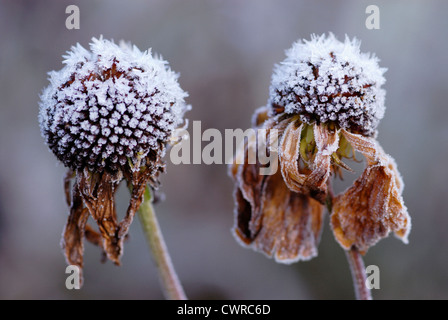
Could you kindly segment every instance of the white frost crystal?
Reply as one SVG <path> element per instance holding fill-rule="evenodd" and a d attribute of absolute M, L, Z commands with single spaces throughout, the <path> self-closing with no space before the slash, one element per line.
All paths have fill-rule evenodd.
<path fill-rule="evenodd" d="M 183 123 L 183 114 L 188 108 L 183 99 L 188 95 L 179 86 L 177 74 L 170 70 L 167 62 L 157 57 L 153 57 L 150 50 L 142 52 L 136 47 L 123 43 L 119 45 L 102 38 L 92 38 L 89 51 L 78 44 L 64 56 L 64 68 L 49 73 L 50 84 L 41 95 L 39 119 L 42 134 L 50 148 L 65 165 L 73 169 L 80 169 L 86 167 L 92 170 L 100 171 L 107 170 L 113 172 L 130 161 L 135 164 L 152 152 L 164 152 L 164 147 L 174 129 Z"/>
<path fill-rule="evenodd" d="M 386 82 L 383 76 L 386 69 L 378 67 L 378 58 L 368 53 L 360 53 L 360 42 L 356 39 L 350 40 L 347 36 L 344 42 L 339 42 L 331 32 L 328 36 L 312 36 L 310 41 L 297 41 L 286 53 L 286 59 L 274 68 L 270 90 L 270 98 L 268 104 L 271 109 L 271 114 L 300 114 L 302 122 L 310 124 L 314 122 L 321 123 L 332 122 L 345 129 L 353 132 L 370 136 L 375 134 L 375 130 L 384 113 L 385 90 L 380 87 Z"/>

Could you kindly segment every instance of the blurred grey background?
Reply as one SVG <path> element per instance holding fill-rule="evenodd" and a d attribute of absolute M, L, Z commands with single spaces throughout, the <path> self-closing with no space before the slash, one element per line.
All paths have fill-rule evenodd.
<path fill-rule="evenodd" d="M 40 135 L 37 118 L 39 94 L 48 83 L 46 72 L 62 68 L 62 54 L 78 42 L 87 47 L 92 36 L 130 41 L 142 49 L 150 47 L 169 61 L 172 68 L 181 74 L 180 84 L 190 95 L 188 101 L 194 109 L 186 115 L 191 120 L 202 120 L 202 129 L 248 128 L 253 110 L 266 102 L 273 65 L 284 59 L 284 51 L 296 40 L 331 31 L 341 40 L 345 34 L 362 40 L 361 51 L 375 52 L 381 60 L 380 65 L 388 68 L 386 88 L 386 115 L 379 127 L 378 139 L 386 151 L 395 158 L 405 181 L 404 197 L 413 223 L 409 245 L 404 245 L 392 236 L 371 248 L 365 257 L 365 263 L 378 265 L 381 271 L 381 289 L 372 292 L 375 299 L 448 299 L 448 218 L 447 205 L 448 113 L 446 96 L 448 87 L 447 1 L 373 1 L 225 0 L 94 1 L 8 1 L 0 0 L 0 299 L 163 299 L 155 269 L 137 218 L 131 229 L 121 267 L 116 267 L 109 262 L 101 265 L 99 249 L 87 243 L 85 255 L 85 284 L 81 291 L 65 289 L 65 262 L 59 243 L 68 210 L 63 199 L 62 179 L 65 169 L 49 151 Z M 334 240 L 327 217 L 317 259 L 288 266 L 280 265 L 258 253 L 240 247 L 229 232 L 233 222 L 233 187 L 225 165 L 168 165 L 168 173 L 162 177 L 162 190 L 167 200 L 155 207 L 177 270 L 189 297 L 195 299 L 353 299 L 351 278 L 344 253 Z M 80 30 L 67 30 L 65 9 L 68 4 L 77 4 L 81 12 Z M 381 30 L 367 30 L 365 9 L 371 3 L 380 7 Z M 123 187 L 117 200 L 119 212 L 125 212 L 129 195 Z"/>

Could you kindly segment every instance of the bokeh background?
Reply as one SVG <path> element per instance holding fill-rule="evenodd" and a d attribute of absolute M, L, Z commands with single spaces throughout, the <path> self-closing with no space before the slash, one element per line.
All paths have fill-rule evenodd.
<path fill-rule="evenodd" d="M 448 128 L 447 124 L 448 54 L 448 3 L 443 1 L 374 1 L 380 8 L 381 30 L 367 30 L 365 8 L 372 2 L 360 1 L 236 0 L 80 1 L 1 1 L 0 7 L 0 299 L 163 299 L 155 268 L 137 218 L 131 229 L 121 267 L 100 263 L 100 250 L 87 243 L 85 257 L 85 286 L 79 291 L 65 289 L 65 261 L 58 242 L 68 213 L 63 197 L 62 180 L 65 170 L 49 151 L 40 135 L 37 118 L 39 93 L 48 84 L 46 72 L 63 67 L 61 55 L 77 42 L 87 47 L 92 36 L 130 41 L 142 49 L 150 47 L 169 61 L 173 69 L 181 74 L 180 84 L 190 94 L 188 101 L 194 109 L 186 115 L 191 120 L 201 120 L 203 129 L 248 128 L 252 111 L 266 102 L 273 65 L 284 59 L 284 52 L 295 40 L 330 31 L 342 40 L 345 34 L 362 40 L 362 51 L 375 52 L 381 60 L 380 65 L 388 68 L 386 88 L 386 115 L 380 124 L 378 141 L 396 160 L 405 182 L 404 196 L 413 224 L 409 245 L 404 245 L 392 236 L 371 248 L 365 257 L 365 263 L 378 265 L 381 272 L 381 289 L 373 292 L 375 299 L 448 299 L 448 233 L 447 190 Z M 225 165 L 169 165 L 167 174 L 162 177 L 162 189 L 167 199 L 156 207 L 162 228 L 180 278 L 189 297 L 197 299 L 353 299 L 351 277 L 343 251 L 333 238 L 327 217 L 317 259 L 288 266 L 280 265 L 258 253 L 240 247 L 229 232 L 233 222 L 233 186 Z M 65 9 L 68 4 L 77 4 L 81 12 L 80 30 L 67 30 Z M 117 198 L 119 212 L 124 212 L 129 196 L 124 187 Z"/>

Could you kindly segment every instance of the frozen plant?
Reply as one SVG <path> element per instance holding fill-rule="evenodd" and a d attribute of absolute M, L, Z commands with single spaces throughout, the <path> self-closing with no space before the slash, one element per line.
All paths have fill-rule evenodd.
<path fill-rule="evenodd" d="M 253 127 L 266 129 L 268 136 L 270 130 L 277 129 L 279 136 L 278 157 L 281 170 L 272 175 L 259 175 L 262 163 L 249 164 L 248 154 L 258 149 L 256 138 L 249 139 L 237 152 L 235 159 L 245 159 L 243 164 L 234 163 L 228 168 L 235 183 L 235 217 L 233 231 L 236 238 L 242 245 L 263 253 L 281 263 L 290 263 L 315 257 L 324 219 L 324 205 L 328 208 L 334 235 L 339 244 L 346 250 L 351 266 L 358 298 L 369 299 L 371 294 L 366 287 L 362 260 L 360 254 L 365 254 L 368 249 L 391 232 L 407 244 L 411 221 L 402 197 L 403 182 L 392 157 L 386 154 L 375 139 L 377 126 L 385 111 L 384 101 L 385 90 L 381 88 L 385 81 L 383 75 L 386 69 L 378 67 L 378 59 L 374 56 L 360 52 L 358 40 L 346 38 L 344 42 L 338 41 L 333 34 L 312 37 L 310 41 L 297 41 L 286 53 L 286 59 L 274 68 L 267 106 L 257 109 L 253 119 Z M 341 194 L 333 196 L 330 176 L 342 176 L 342 169 L 352 171 L 342 159 L 355 159 L 355 150 L 363 154 L 366 160 L 366 168 L 353 185 Z M 271 146 L 263 145 L 271 152 L 278 152 Z"/>
<path fill-rule="evenodd" d="M 64 56 L 64 66 L 61 70 L 49 72 L 49 84 L 41 95 L 39 119 L 42 134 L 50 149 L 69 170 L 65 182 L 65 192 L 70 213 L 62 238 L 62 244 L 68 264 L 83 268 L 84 238 L 100 247 L 108 259 L 119 265 L 123 250 L 123 244 L 135 214 L 145 197 L 144 210 L 140 210 L 142 221 L 157 261 L 163 272 L 171 268 L 164 279 L 168 281 L 167 287 L 177 287 L 177 291 L 168 291 L 168 296 L 181 299 L 184 295 L 169 261 L 150 202 L 149 188 L 157 189 L 159 174 L 165 170 L 164 155 L 174 129 L 184 123 L 183 116 L 188 107 L 184 100 L 187 95 L 179 86 L 177 74 L 170 70 L 167 62 L 152 55 L 151 50 L 141 52 L 137 47 L 124 43 L 118 45 L 102 38 L 92 40 L 89 51 L 78 44 Z M 131 199 L 124 219 L 118 222 L 114 197 L 119 185 L 124 179 L 131 190 Z M 86 223 L 90 215 L 97 224 L 99 232 Z M 74 179 L 72 191 L 69 184 Z"/>

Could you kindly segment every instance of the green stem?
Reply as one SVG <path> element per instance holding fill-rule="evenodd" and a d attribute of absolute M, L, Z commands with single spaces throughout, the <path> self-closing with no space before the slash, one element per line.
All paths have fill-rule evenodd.
<path fill-rule="evenodd" d="M 144 200 L 138 211 L 143 230 L 152 252 L 155 261 L 159 271 L 161 283 L 165 293 L 166 298 L 172 300 L 185 300 L 187 299 L 181 284 L 177 276 L 170 257 L 152 205 L 150 188 L 147 186 L 144 196 Z"/>

